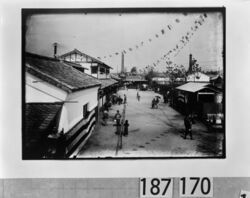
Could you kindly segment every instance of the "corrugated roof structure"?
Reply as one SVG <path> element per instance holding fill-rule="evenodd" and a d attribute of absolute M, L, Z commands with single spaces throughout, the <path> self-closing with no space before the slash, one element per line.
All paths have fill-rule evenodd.
<path fill-rule="evenodd" d="M 42 56 L 34 54 L 29 53 L 25 53 L 25 65 L 26 71 L 35 76 L 55 86 L 68 92 L 72 92 L 101 85 L 101 84 L 97 79 L 78 70 L 69 65 L 64 62 L 57 59 Z"/>
<path fill-rule="evenodd" d="M 210 84 L 208 83 L 204 83 L 196 82 L 198 83 L 192 82 L 188 82 L 190 83 L 187 83 L 183 85 L 176 87 L 176 89 L 180 90 L 194 93 L 201 90 L 208 87 L 205 87 Z"/>

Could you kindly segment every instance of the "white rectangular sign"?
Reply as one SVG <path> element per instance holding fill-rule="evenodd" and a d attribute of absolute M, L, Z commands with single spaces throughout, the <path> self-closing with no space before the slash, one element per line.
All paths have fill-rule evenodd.
<path fill-rule="evenodd" d="M 213 178 L 205 177 L 193 177 L 187 178 L 189 177 L 184 177 L 179 179 L 179 187 L 180 197 L 213 197 Z"/>
<path fill-rule="evenodd" d="M 171 178 L 140 178 L 140 197 L 146 198 L 147 197 L 161 197 L 172 198 L 173 192 L 173 179 Z"/>
<path fill-rule="evenodd" d="M 250 198 L 250 192 L 248 191 L 242 190 L 241 189 L 240 198 Z"/>

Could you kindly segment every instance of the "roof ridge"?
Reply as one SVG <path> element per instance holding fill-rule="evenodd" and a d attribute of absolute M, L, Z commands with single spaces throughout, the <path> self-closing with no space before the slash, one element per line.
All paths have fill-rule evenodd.
<path fill-rule="evenodd" d="M 108 65 L 105 63 L 92 56 L 89 55 L 75 48 L 74 49 L 70 51 L 59 56 L 60 57 L 66 56 L 67 55 L 73 52 L 76 52 L 82 55 L 84 55 L 90 58 L 95 60 L 95 61 L 105 65 L 113 69 L 113 68 Z"/>
<path fill-rule="evenodd" d="M 41 59 L 49 60 L 57 62 L 60 62 L 60 60 L 55 58 L 41 55 L 28 52 L 25 52 L 25 56 L 28 57 L 33 57 Z"/>

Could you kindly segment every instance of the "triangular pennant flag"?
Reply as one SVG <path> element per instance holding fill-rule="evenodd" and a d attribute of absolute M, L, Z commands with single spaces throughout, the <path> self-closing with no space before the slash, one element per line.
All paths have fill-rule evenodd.
<path fill-rule="evenodd" d="M 164 28 L 163 30 L 162 28 L 161 33 L 164 34 L 165 32 Z"/>
<path fill-rule="evenodd" d="M 178 19 L 174 20 L 178 23 L 181 21 Z"/>
<path fill-rule="evenodd" d="M 170 31 L 172 27 L 170 26 L 172 25 L 168 25 L 168 28 Z"/>
<path fill-rule="evenodd" d="M 117 52 L 114 54 L 119 55 L 119 53 Z"/>
<path fill-rule="evenodd" d="M 152 39 L 148 39 L 150 43 L 152 40 Z"/>
<path fill-rule="evenodd" d="M 159 37 L 157 33 L 155 36 L 157 39 Z"/>

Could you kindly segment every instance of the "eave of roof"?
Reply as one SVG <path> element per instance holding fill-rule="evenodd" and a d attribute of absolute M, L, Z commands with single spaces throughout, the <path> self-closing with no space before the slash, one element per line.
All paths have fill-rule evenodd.
<path fill-rule="evenodd" d="M 117 83 L 117 81 L 113 79 L 99 79 L 99 80 L 102 84 L 101 85 L 101 89 L 105 88 Z"/>
<path fill-rule="evenodd" d="M 35 76 L 61 89 L 69 93 L 71 92 L 94 87 L 99 86 L 102 84 L 96 78 L 79 71 L 70 65 L 53 58 L 41 56 L 36 54 L 26 53 L 25 62 L 26 71 Z M 52 75 L 54 71 L 55 75 Z M 67 75 L 71 73 L 71 76 Z M 52 70 L 50 74 L 49 71 Z M 78 78 L 73 78 L 76 76 Z M 67 78 L 67 80 L 63 79 Z M 72 81 L 70 80 L 72 77 Z M 55 68 L 58 67 L 58 69 Z"/>
<path fill-rule="evenodd" d="M 175 88 L 182 91 L 186 91 L 189 92 L 194 93 L 208 87 L 206 87 L 209 83 L 191 82 L 189 82 L 185 84 L 177 87 Z"/>

